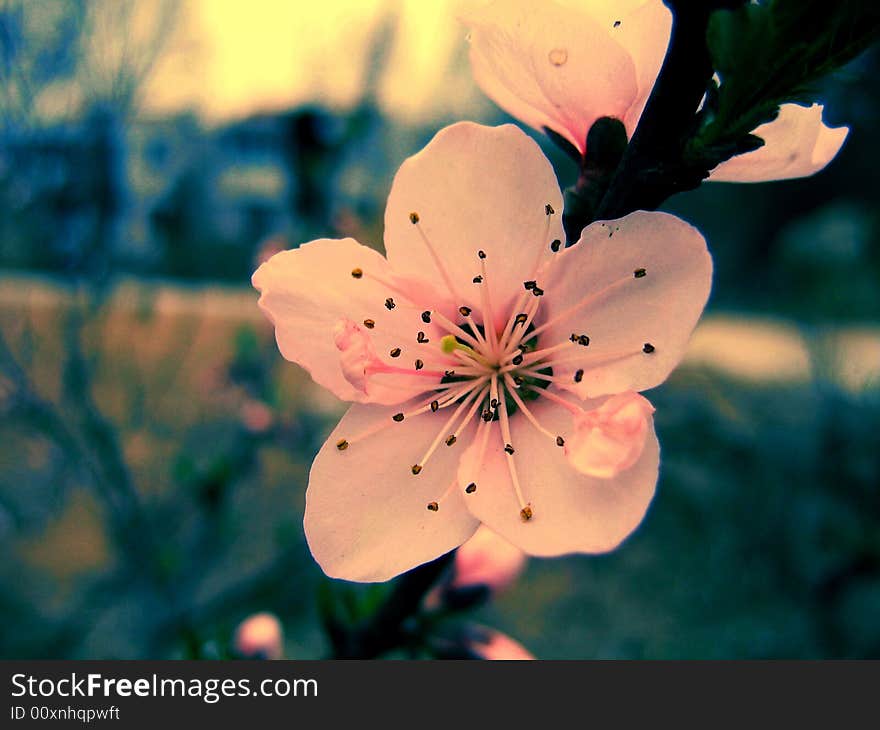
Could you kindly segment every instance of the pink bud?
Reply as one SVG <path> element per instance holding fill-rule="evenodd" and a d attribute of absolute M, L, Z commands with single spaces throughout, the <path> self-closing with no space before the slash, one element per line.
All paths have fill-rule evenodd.
<path fill-rule="evenodd" d="M 498 631 L 490 629 L 484 629 L 484 635 L 471 643 L 471 650 L 481 658 L 485 660 L 535 660 L 534 656 L 520 644 L 506 635 Z"/>
<path fill-rule="evenodd" d="M 236 629 L 234 638 L 233 647 L 236 654 L 244 658 L 257 659 L 280 659 L 283 655 L 283 630 L 279 619 L 273 614 L 266 612 L 260 612 L 252 615 L 245 619 Z"/>
<path fill-rule="evenodd" d="M 510 586 L 523 570 L 526 562 L 526 555 L 518 548 L 514 546 L 485 526 L 480 526 L 474 535 L 459 548 L 455 556 L 453 577 L 451 583 L 452 588 L 463 588 L 484 585 L 494 592 L 500 592 Z"/>

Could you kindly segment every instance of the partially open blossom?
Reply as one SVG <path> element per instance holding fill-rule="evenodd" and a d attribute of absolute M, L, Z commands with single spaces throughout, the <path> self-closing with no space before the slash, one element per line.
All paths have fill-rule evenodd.
<path fill-rule="evenodd" d="M 236 629 L 233 641 L 233 647 L 235 654 L 243 658 L 258 659 L 281 659 L 283 655 L 283 631 L 279 620 L 273 613 L 261 612 L 252 615 L 245 619 Z"/>
<path fill-rule="evenodd" d="M 672 21 L 671 13 L 661 0 L 548 0 L 540 3 L 527 0 L 494 0 L 462 18 L 470 30 L 470 60 L 475 80 L 487 95 L 512 116 L 537 129 L 549 128 L 568 140 L 583 155 L 589 129 L 599 117 L 615 117 L 623 123 L 628 136 L 632 137 L 659 73 L 669 43 Z M 766 142 L 763 147 L 720 164 L 711 174 L 710 180 L 752 182 L 806 176 L 821 170 L 834 158 L 847 136 L 848 128 L 828 128 L 822 121 L 822 105 L 804 106 L 784 104 L 777 119 L 753 131 Z"/>
<path fill-rule="evenodd" d="M 534 660 L 535 658 L 527 649 L 513 639 L 499 631 L 481 628 L 479 637 L 473 640 L 469 648 L 479 657 L 485 660 Z"/>
<path fill-rule="evenodd" d="M 451 588 L 466 588 L 484 585 L 494 593 L 501 591 L 508 587 L 522 571 L 527 561 L 526 555 L 518 548 L 486 527 L 481 525 L 470 539 L 465 542 L 456 552 L 451 583 Z"/>
<path fill-rule="evenodd" d="M 608 551 L 635 530 L 653 497 L 660 458 L 650 405 L 636 393 L 659 385 L 677 364 L 708 297 L 712 266 L 703 238 L 694 228 L 669 214 L 637 212 L 614 222 L 589 225 L 576 245 L 563 247 L 562 196 L 551 166 L 534 141 L 513 125 L 491 128 L 463 122 L 441 130 L 423 151 L 404 162 L 393 183 L 385 213 L 385 257 L 353 240 L 318 240 L 274 256 L 253 275 L 262 308 L 274 324 L 280 352 L 341 398 L 354 402 L 314 460 L 306 497 L 305 532 L 313 556 L 330 576 L 362 581 L 383 581 L 463 544 L 482 522 L 516 547 L 534 555 Z"/>

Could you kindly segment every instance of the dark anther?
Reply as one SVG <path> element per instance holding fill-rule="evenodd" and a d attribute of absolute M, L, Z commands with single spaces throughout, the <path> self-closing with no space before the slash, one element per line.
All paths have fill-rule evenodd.
<path fill-rule="evenodd" d="M 523 324 L 528 320 L 527 314 L 523 313 L 519 313 L 515 319 L 514 326 Z"/>
<path fill-rule="evenodd" d="M 533 514 L 531 506 L 528 505 L 522 509 L 520 513 L 521 518 L 523 522 L 527 522 L 532 518 Z"/>
<path fill-rule="evenodd" d="M 472 283 L 477 284 L 482 283 L 483 279 L 484 278 L 480 275 L 473 277 Z"/>
<path fill-rule="evenodd" d="M 543 295 L 544 294 L 544 290 L 536 286 L 532 288 L 532 293 L 535 297 L 539 297 Z"/>
<path fill-rule="evenodd" d="M 354 268 L 351 272 L 351 276 L 356 279 L 358 279 L 362 278 L 363 274 L 363 273 L 362 269 L 358 268 Z"/>
<path fill-rule="evenodd" d="M 422 321 L 427 324 L 431 322 L 431 313 L 429 310 L 425 310 L 427 311 L 422 312 L 421 317 Z"/>
<path fill-rule="evenodd" d="M 584 369 L 580 369 L 575 372 L 574 377 L 574 382 L 579 383 L 583 380 L 584 373 Z"/>
<path fill-rule="evenodd" d="M 560 239 L 556 239 L 551 242 L 550 247 L 551 249 L 554 253 L 559 251 L 561 246 L 561 241 Z"/>
<path fill-rule="evenodd" d="M 463 306 L 459 308 L 459 310 L 460 314 L 465 317 L 469 316 L 472 310 L 468 307 L 467 306 Z"/>
<path fill-rule="evenodd" d="M 615 28 L 619 27 L 621 25 L 621 21 L 620 20 L 616 20 L 615 22 L 614 20 L 613 27 Z"/>
<path fill-rule="evenodd" d="M 486 259 L 486 254 L 483 250 L 479 250 L 478 253 L 478 257 L 483 260 Z"/>
<path fill-rule="evenodd" d="M 401 411 L 401 413 L 397 413 L 392 416 L 392 419 L 396 422 L 402 422 L 404 419 L 404 415 Z"/>
<path fill-rule="evenodd" d="M 515 451 L 511 444 L 506 444 L 504 448 L 504 450 L 506 453 L 511 455 L 515 453 Z"/>
<path fill-rule="evenodd" d="M 409 214 L 409 218 L 412 224 L 416 224 L 419 222 L 420 218 L 418 214 L 419 213 L 413 212 Z"/>
<path fill-rule="evenodd" d="M 432 412 L 436 412 L 439 408 L 439 401 L 435 400 L 430 403 L 430 407 Z"/>
<path fill-rule="evenodd" d="M 447 446 L 451 446 L 456 443 L 457 439 L 457 437 L 453 434 L 454 435 L 449 435 L 445 441 L 445 442 Z"/>
<path fill-rule="evenodd" d="M 414 475 L 418 475 L 422 470 L 422 466 L 418 464 L 416 464 L 411 467 L 412 474 Z"/>
<path fill-rule="evenodd" d="M 545 212 L 547 216 L 552 215 L 556 212 L 555 211 L 551 204 L 547 203 L 545 206 Z"/>
<path fill-rule="evenodd" d="M 565 442 L 563 437 L 561 436 L 557 436 L 556 438 L 556 442 L 557 446 L 562 447 L 564 446 Z"/>
<path fill-rule="evenodd" d="M 393 299 L 394 298 L 388 297 L 385 301 L 385 306 L 388 310 L 392 310 L 394 309 L 396 305 Z"/>
<path fill-rule="evenodd" d="M 439 510 L 439 506 L 437 502 L 431 502 L 427 504 L 427 508 L 429 511 L 436 512 Z"/>
<path fill-rule="evenodd" d="M 349 442 L 345 439 L 341 439 L 335 443 L 338 450 L 342 451 L 348 448 L 349 444 Z"/>
<path fill-rule="evenodd" d="M 520 376 L 518 375 L 514 375 L 513 379 L 515 384 L 518 386 L 520 386 L 524 383 L 524 379 Z"/>
<path fill-rule="evenodd" d="M 523 285 L 526 290 L 532 290 L 536 287 L 537 283 L 533 280 L 531 280 L 523 282 Z"/>
<path fill-rule="evenodd" d="M 401 352 L 401 348 L 397 347 L 391 350 L 389 354 L 392 358 L 396 358 L 400 356 Z"/>
<path fill-rule="evenodd" d="M 650 343 L 645 343 L 642 349 L 644 353 L 649 354 L 655 352 L 656 348 Z"/>
<path fill-rule="evenodd" d="M 363 322 L 364 326 L 369 329 L 373 329 L 375 326 L 375 321 L 371 319 L 365 319 Z"/>
<path fill-rule="evenodd" d="M 424 332 L 420 331 L 417 334 L 417 342 L 420 343 L 425 343 L 429 342 L 429 341 Z"/>
<path fill-rule="evenodd" d="M 477 487 L 476 483 L 471 482 L 473 483 L 468 484 L 465 489 L 466 493 L 471 494 L 475 492 Z"/>
<path fill-rule="evenodd" d="M 455 374 L 454 370 L 448 370 L 444 371 L 444 377 L 449 378 L 451 378 L 455 376 Z"/>
<path fill-rule="evenodd" d="M 577 337 L 577 344 L 583 346 L 588 346 L 590 343 L 590 338 L 586 334 L 582 334 Z"/>
<path fill-rule="evenodd" d="M 484 421 L 488 423 L 493 420 L 494 416 L 493 412 L 488 409 L 482 412 L 481 416 Z"/>
<path fill-rule="evenodd" d="M 499 400 L 495 398 L 494 398 L 490 400 L 490 407 L 494 409 L 496 409 L 497 408 L 499 404 Z"/>
<path fill-rule="evenodd" d="M 417 359 L 414 364 L 416 370 L 420 370 L 424 367 L 424 363 L 421 359 Z"/>
<path fill-rule="evenodd" d="M 639 268 L 633 271 L 634 278 L 641 278 L 645 277 L 647 272 L 645 268 Z"/>
<path fill-rule="evenodd" d="M 517 365 L 518 365 L 522 364 L 523 360 L 523 355 L 524 354 L 520 353 L 511 360 L 512 364 Z"/>

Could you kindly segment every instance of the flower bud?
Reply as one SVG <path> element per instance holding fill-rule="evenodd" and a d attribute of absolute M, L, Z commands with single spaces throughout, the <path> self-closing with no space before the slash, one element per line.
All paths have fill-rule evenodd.
<path fill-rule="evenodd" d="M 508 636 L 498 631 L 491 629 L 481 629 L 479 637 L 471 641 L 470 648 L 472 652 L 482 659 L 487 660 L 535 660 L 534 656 L 520 644 Z"/>
<path fill-rule="evenodd" d="M 251 659 L 281 659 L 283 655 L 283 630 L 279 619 L 273 614 L 266 612 L 262 612 L 251 615 L 236 628 L 233 644 L 234 653 L 242 658 Z"/>
<path fill-rule="evenodd" d="M 461 589 L 476 586 L 486 586 L 494 593 L 502 591 L 511 585 L 523 570 L 526 562 L 526 555 L 518 548 L 514 546 L 485 526 L 480 526 L 474 535 L 460 547 L 456 552 L 450 588 Z"/>

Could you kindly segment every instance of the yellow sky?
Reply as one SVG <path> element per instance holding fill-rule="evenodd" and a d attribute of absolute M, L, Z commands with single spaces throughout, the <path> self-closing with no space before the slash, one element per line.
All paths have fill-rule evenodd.
<path fill-rule="evenodd" d="M 208 119 L 216 120 L 313 101 L 342 108 L 356 102 L 363 94 L 367 63 L 372 45 L 383 27 L 390 28 L 377 88 L 380 102 L 387 112 L 411 120 L 423 120 L 436 116 L 471 116 L 490 107 L 471 80 L 466 64 L 460 63 L 466 47 L 465 30 L 455 18 L 458 11 L 472 0 L 184 0 L 176 27 L 146 87 L 143 98 L 145 111 L 167 111 L 194 106 Z"/>

